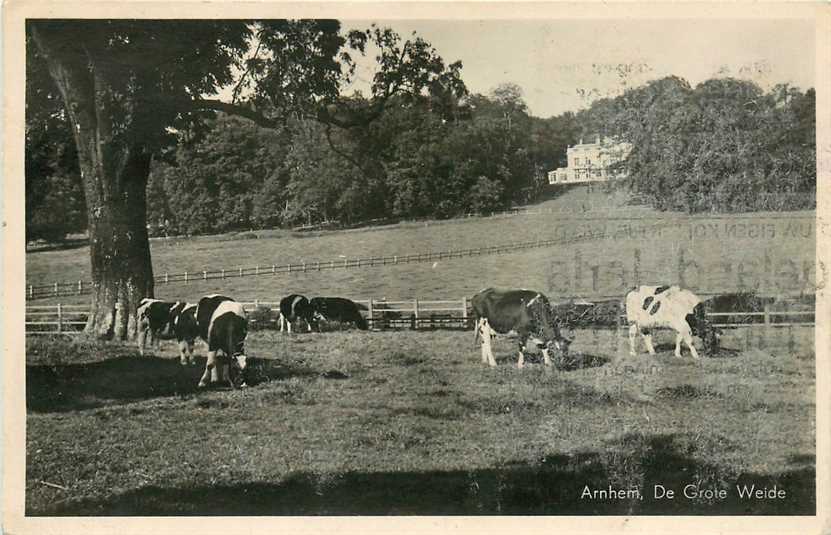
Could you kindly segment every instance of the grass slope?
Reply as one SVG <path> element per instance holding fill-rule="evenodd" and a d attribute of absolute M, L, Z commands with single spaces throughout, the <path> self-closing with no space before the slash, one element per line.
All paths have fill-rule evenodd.
<path fill-rule="evenodd" d="M 155 357 L 140 358 L 132 347 L 75 340 L 31 340 L 27 353 L 27 456 L 26 509 L 28 515 L 355 514 L 814 514 L 814 362 L 812 330 L 790 332 L 736 331 L 728 335 L 724 357 L 695 361 L 671 357 L 671 336 L 656 339 L 659 353 L 656 358 L 622 356 L 624 339 L 609 331 L 577 332 L 576 365 L 559 372 L 535 363 L 520 371 L 514 367 L 513 343 L 499 341 L 495 347 L 500 366 L 492 370 L 480 365 L 470 332 L 338 332 L 290 337 L 271 332 L 252 332 L 248 352 L 261 358 L 259 383 L 244 391 L 195 391 L 201 366 L 180 368 L 171 342 Z M 679 491 L 689 483 L 729 490 L 726 500 L 652 500 L 653 484 Z M 784 487 L 788 498 L 781 500 L 740 500 L 736 495 L 736 482 Z M 639 487 L 645 499 L 601 500 L 580 499 L 585 487 L 605 489 Z"/>
<path fill-rule="evenodd" d="M 198 273 L 205 269 L 248 267 L 311 261 L 447 250 L 557 238 L 575 243 L 498 255 L 445 260 L 441 262 L 228 279 L 157 285 L 156 295 L 165 298 L 194 300 L 207 293 L 220 292 L 242 299 L 273 301 L 294 292 L 312 295 L 341 295 L 354 298 L 462 298 L 486 286 L 519 286 L 541 289 L 555 296 L 618 295 L 634 282 L 678 283 L 707 292 L 756 287 L 773 293 L 804 290 L 813 273 L 815 235 L 811 212 L 709 218 L 657 213 L 648 208 L 623 206 L 623 197 L 576 189 L 536 207 L 544 213 L 503 218 L 473 218 L 441 222 L 408 223 L 379 228 L 309 233 L 266 231 L 256 234 L 153 240 L 152 251 L 155 273 Z M 34 284 L 89 279 L 88 256 L 82 248 L 27 253 L 27 280 Z M 38 300 L 37 304 L 87 302 L 88 296 Z M 596 210 L 585 213 L 574 209 L 583 205 Z M 257 235 L 260 239 L 242 239 Z"/>

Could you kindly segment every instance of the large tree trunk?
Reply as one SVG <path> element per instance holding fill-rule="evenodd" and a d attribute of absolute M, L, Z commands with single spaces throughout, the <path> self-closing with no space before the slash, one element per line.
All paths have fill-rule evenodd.
<path fill-rule="evenodd" d="M 110 62 L 97 60 L 88 49 L 33 27 L 33 40 L 46 60 L 51 75 L 63 98 L 77 147 L 81 174 L 84 184 L 88 216 L 91 270 L 93 286 L 90 314 L 85 331 L 106 339 L 129 339 L 136 335 L 135 312 L 139 302 L 145 296 L 152 297 L 154 291 L 152 267 L 146 225 L 146 187 L 150 169 L 151 155 L 141 142 L 134 122 L 152 112 L 130 95 L 115 94 L 109 82 L 113 77 L 126 75 Z"/>
<path fill-rule="evenodd" d="M 146 203 L 145 190 L 149 169 L 150 157 L 142 153 L 137 155 L 127 154 L 118 155 L 126 161 L 117 177 L 95 173 L 101 169 L 89 169 L 84 171 L 89 224 L 90 258 L 93 289 L 90 314 L 85 330 L 101 338 L 130 339 L 136 335 L 136 308 L 143 297 L 154 295 L 153 275 L 146 224 Z M 117 185 L 118 189 L 109 195 L 101 193 L 107 189 L 101 185 Z"/>

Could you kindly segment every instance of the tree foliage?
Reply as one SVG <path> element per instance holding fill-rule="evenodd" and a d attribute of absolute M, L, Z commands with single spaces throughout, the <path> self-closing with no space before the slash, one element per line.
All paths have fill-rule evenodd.
<path fill-rule="evenodd" d="M 37 126 L 56 113 L 68 118 L 83 186 L 89 236 L 92 283 L 91 310 L 85 331 L 107 338 L 129 338 L 135 334 L 135 312 L 141 299 L 155 294 L 147 227 L 147 189 L 154 195 L 184 185 L 164 177 L 149 182 L 154 159 L 163 157 L 184 140 L 199 141 L 217 111 L 249 119 L 264 127 L 281 128 L 290 119 L 302 121 L 312 118 L 326 125 L 326 139 L 331 140 L 331 127 L 348 128 L 366 126 L 381 115 L 391 97 L 465 91 L 459 76 L 460 63 L 447 65 L 429 44 L 417 37 L 403 40 L 393 32 L 376 28 L 342 34 L 339 22 L 328 20 L 36 20 L 25 21 L 31 83 L 27 85 L 27 123 Z M 174 215 L 189 209 L 199 225 L 223 227 L 248 224 L 255 205 L 251 187 L 264 181 L 263 169 L 237 158 L 230 149 L 236 140 L 220 136 L 206 141 L 218 145 L 219 153 L 192 152 L 178 169 L 197 190 L 185 189 L 165 197 L 165 215 Z M 364 53 L 367 44 L 377 48 L 378 67 L 370 99 L 344 102 L 339 94 L 354 71 L 351 53 Z M 236 98 L 245 89 L 250 96 L 246 101 L 223 102 L 213 97 L 224 87 L 233 85 Z"/>
<path fill-rule="evenodd" d="M 610 134 L 633 143 L 634 148 L 626 163 L 630 173 L 630 186 L 638 194 L 659 208 L 692 212 L 717 211 L 785 210 L 814 207 L 816 182 L 815 95 L 813 88 L 804 93 L 786 85 L 780 85 L 765 93 L 755 83 L 729 78 L 707 80 L 694 88 L 681 78 L 668 77 L 629 91 L 617 98 L 599 101 L 576 118 L 584 130 Z"/>

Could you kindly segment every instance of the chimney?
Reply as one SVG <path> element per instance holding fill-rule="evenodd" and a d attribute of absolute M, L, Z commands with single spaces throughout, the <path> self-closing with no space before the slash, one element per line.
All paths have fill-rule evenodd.
<path fill-rule="evenodd" d="M 580 138 L 579 144 L 582 145 L 583 143 L 583 138 Z"/>

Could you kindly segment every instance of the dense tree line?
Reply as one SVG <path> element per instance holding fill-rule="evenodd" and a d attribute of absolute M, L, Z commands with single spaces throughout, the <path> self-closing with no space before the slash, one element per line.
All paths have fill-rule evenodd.
<path fill-rule="evenodd" d="M 544 188 L 547 170 L 559 164 L 577 130 L 573 116 L 546 120 L 530 117 L 517 86 L 507 85 L 497 87 L 490 96 L 474 95 L 448 103 L 435 98 L 396 98 L 387 105 L 384 115 L 364 128 L 330 129 L 316 122 L 291 120 L 280 130 L 262 128 L 237 117 L 219 116 L 199 142 L 181 144 L 172 158 L 154 164 L 148 188 L 148 224 L 171 233 L 195 234 L 241 229 L 326 223 L 345 225 L 387 218 L 452 217 L 463 213 L 492 211 L 532 199 Z"/>
<path fill-rule="evenodd" d="M 630 141 L 635 146 L 625 164 L 631 176 L 625 185 L 657 208 L 693 212 L 726 212 L 815 208 L 816 198 L 815 90 L 803 92 L 787 85 L 779 85 L 766 92 L 751 82 L 728 78 L 708 80 L 693 88 L 683 78 L 667 77 L 628 91 L 620 97 L 597 101 L 589 109 L 579 113 L 576 118 L 584 133 L 601 132 Z"/>
<path fill-rule="evenodd" d="M 815 93 L 781 85 L 766 93 L 753 83 L 732 79 L 712 79 L 693 88 L 681 78 L 668 77 L 628 91 L 616 98 L 598 100 L 586 110 L 545 119 L 530 116 L 520 88 L 510 83 L 496 87 L 489 95 L 443 94 L 398 96 L 390 99 L 382 116 L 367 124 L 341 130 L 310 119 L 291 118 L 278 128 L 265 128 L 238 116 L 221 114 L 206 123 L 199 134 L 181 139 L 175 149 L 153 162 L 147 189 L 148 223 L 153 233 L 194 234 L 244 229 L 329 223 L 343 225 L 389 218 L 445 217 L 496 210 L 535 200 L 546 187 L 546 172 L 565 164 L 566 147 L 579 139 L 601 134 L 631 141 L 635 148 L 626 163 L 630 179 L 622 184 L 658 208 L 694 212 L 798 209 L 815 207 Z M 66 122 L 57 116 L 44 128 L 27 130 L 27 235 L 53 239 L 62 233 L 83 230 L 86 221 L 77 161 Z"/>

